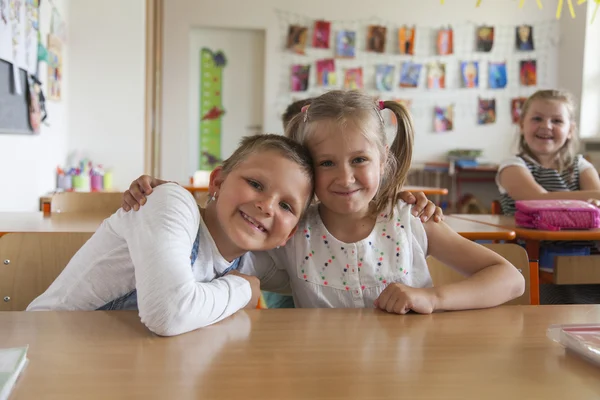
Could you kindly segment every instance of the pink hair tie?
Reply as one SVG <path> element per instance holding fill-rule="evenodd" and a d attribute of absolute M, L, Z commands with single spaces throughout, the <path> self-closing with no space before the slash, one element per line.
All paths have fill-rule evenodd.
<path fill-rule="evenodd" d="M 307 112 L 310 105 L 309 103 L 301 108 L 301 113 L 305 114 L 304 115 L 303 122 L 305 122 L 306 123 L 308 118 L 308 114 Z"/>
<path fill-rule="evenodd" d="M 383 100 L 379 100 L 378 102 L 378 106 L 380 111 L 384 109 L 385 109 L 384 101 Z"/>

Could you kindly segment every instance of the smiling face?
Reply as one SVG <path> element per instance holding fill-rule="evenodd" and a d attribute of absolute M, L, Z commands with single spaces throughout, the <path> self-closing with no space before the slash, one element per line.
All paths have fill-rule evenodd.
<path fill-rule="evenodd" d="M 311 195 L 312 187 L 310 178 L 302 167 L 274 150 L 256 152 L 250 155 L 226 175 L 219 169 L 211 175 L 210 193 L 217 193 L 217 199 L 215 203 L 217 219 L 224 237 L 229 243 L 224 244 L 229 248 L 236 247 L 244 251 L 258 251 L 271 249 L 283 245 L 293 233 Z"/>
<path fill-rule="evenodd" d="M 556 100 L 551 100 L 539 99 L 532 102 L 521 119 L 521 131 L 525 141 L 533 154 L 537 156 L 550 156 L 558 154 L 559 150 L 566 145 L 568 140 L 572 139 L 574 127 L 569 110 L 564 102 Z"/>
<path fill-rule="evenodd" d="M 345 124 L 341 126 L 335 123 L 322 123 L 313 133 L 308 143 L 315 165 L 315 193 L 324 208 L 331 212 L 338 214 L 364 213 L 369 211 L 369 206 L 378 191 L 383 169 L 383 163 L 377 146 L 370 142 L 359 128 L 353 124 Z"/>

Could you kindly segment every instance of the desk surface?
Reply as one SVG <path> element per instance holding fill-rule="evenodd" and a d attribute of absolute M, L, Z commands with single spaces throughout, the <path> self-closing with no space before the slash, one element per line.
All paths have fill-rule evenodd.
<path fill-rule="evenodd" d="M 104 219 L 111 215 L 104 213 L 97 214 L 87 213 L 53 213 L 49 216 L 44 216 L 43 212 L 0 212 L 0 236 L 7 233 L 18 232 L 28 232 L 49 233 L 56 232 L 91 233 L 95 232 Z"/>
<path fill-rule="evenodd" d="M 13 400 L 48 398 L 73 399 L 138 398 L 209 399 L 341 399 L 551 399 L 600 398 L 599 368 L 570 354 L 545 336 L 549 324 L 596 322 L 600 320 L 600 306 L 508 306 L 487 310 L 421 315 L 394 315 L 370 309 L 329 309 L 257 310 L 243 311 L 215 325 L 176 337 L 160 338 L 148 332 L 135 312 L 0 312 L 0 342 L 3 347 L 29 344 L 29 363 L 13 392 Z"/>
<path fill-rule="evenodd" d="M 520 239 L 539 240 L 572 241 L 570 240 L 600 240 L 600 229 L 586 230 L 575 230 L 553 231 L 536 230 L 517 227 L 515 223 L 514 217 L 500 215 L 482 214 L 453 214 L 452 217 L 466 220 L 473 221 L 513 230 L 516 232 L 516 236 Z"/>
<path fill-rule="evenodd" d="M 513 240 L 516 236 L 515 231 L 511 229 L 507 229 L 479 222 L 458 218 L 455 216 L 445 216 L 443 221 L 462 236 L 470 240 Z"/>

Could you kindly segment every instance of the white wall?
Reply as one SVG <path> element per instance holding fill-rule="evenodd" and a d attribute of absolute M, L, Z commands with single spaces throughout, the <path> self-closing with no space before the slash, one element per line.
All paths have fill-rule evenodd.
<path fill-rule="evenodd" d="M 63 46 L 63 67 L 62 100 L 58 102 L 47 101 L 46 106 L 49 126 L 42 125 L 39 135 L 12 135 L 4 134 L 0 135 L 0 211 L 36 211 L 39 207 L 39 196 L 55 189 L 55 175 L 56 167 L 64 162 L 67 148 L 67 117 L 70 104 L 69 79 L 69 46 Z M 50 30 L 51 7 L 49 1 L 42 1 L 40 12 L 40 22 L 41 36 L 43 43 L 47 45 L 47 35 Z M 63 19 L 69 24 L 70 18 L 66 0 L 53 0 Z M 39 77 L 43 84 L 44 92 L 46 92 L 47 72 L 47 63 L 39 63 Z"/>
<path fill-rule="evenodd" d="M 165 3 L 163 75 L 162 176 L 169 179 L 186 180 L 192 171 L 188 171 L 189 121 L 189 109 L 186 105 L 189 91 L 188 72 L 189 31 L 195 27 L 214 27 L 248 29 L 264 29 L 266 33 L 265 57 L 264 116 L 263 126 L 266 132 L 281 132 L 280 112 L 282 107 L 277 101 L 281 76 L 288 73 L 281 69 L 281 45 L 286 26 L 282 26 L 275 11 L 282 10 L 315 19 L 322 18 L 339 21 L 357 21 L 372 17 L 376 20 L 389 21 L 394 24 L 414 24 L 428 26 L 437 26 L 477 21 L 497 25 L 513 25 L 553 20 L 555 10 L 552 6 L 538 10 L 535 2 L 526 2 L 523 9 L 519 9 L 517 2 L 502 0 L 485 0 L 479 8 L 475 8 L 473 1 L 453 1 L 441 6 L 439 2 L 407 0 L 380 0 L 374 8 L 372 3 L 359 0 L 307 0 L 303 1 L 257 0 L 242 2 L 235 0 L 222 0 L 217 2 L 205 0 L 171 0 Z M 485 148 L 487 157 L 496 161 L 510 154 L 517 129 L 504 117 L 505 122 L 483 127 L 473 124 L 453 133 L 438 135 L 431 133 L 430 122 L 417 122 L 415 159 L 422 160 L 441 157 L 449 149 L 458 147 Z M 546 87 L 558 85 L 555 57 L 540 68 L 545 70 Z M 497 113 L 508 113 L 508 104 L 499 104 Z"/>
<path fill-rule="evenodd" d="M 580 131 L 581 137 L 586 138 L 594 136 L 600 136 L 600 12 L 597 13 L 596 18 L 593 24 L 590 23 L 595 9 L 597 6 L 596 2 L 588 1 L 587 17 L 585 35 L 585 51 L 583 63 L 583 84 L 581 104 Z"/>
<path fill-rule="evenodd" d="M 143 173 L 144 165 L 144 95 L 145 73 L 145 0 L 71 0 L 69 4 L 70 24 L 69 30 L 70 68 L 69 85 L 71 100 L 68 116 L 68 152 L 79 151 L 96 162 L 113 169 L 115 189 L 125 190 L 131 181 Z"/>

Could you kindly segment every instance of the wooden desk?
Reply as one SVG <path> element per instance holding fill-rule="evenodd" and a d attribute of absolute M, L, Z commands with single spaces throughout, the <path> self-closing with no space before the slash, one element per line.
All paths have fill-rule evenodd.
<path fill-rule="evenodd" d="M 600 397 L 600 381 L 597 367 L 571 354 L 545 336 L 549 324 L 596 322 L 600 320 L 600 306 L 507 306 L 487 310 L 400 316 L 370 309 L 283 309 L 242 311 L 215 325 L 176 337 L 160 338 L 150 333 L 140 322 L 136 312 L 0 312 L 0 343 L 5 347 L 29 344 L 29 363 L 13 391 L 12 400 L 48 398 L 75 399 L 137 398 L 208 399 L 412 399 L 588 399 Z"/>
<path fill-rule="evenodd" d="M 58 232 L 81 233 L 94 233 L 104 219 L 110 216 L 105 213 L 53 213 L 48 216 L 44 216 L 42 212 L 0 212 L 0 237 L 7 233 L 51 233 Z"/>
<path fill-rule="evenodd" d="M 410 186 L 404 186 L 403 189 L 404 191 L 417 192 L 423 192 L 426 196 L 437 195 L 447 195 L 448 193 L 448 189 L 446 188 L 431 187 L 421 186 L 412 186 L 408 185 Z"/>
<path fill-rule="evenodd" d="M 500 227 L 474 221 L 458 218 L 453 215 L 444 217 L 444 222 L 451 227 L 451 228 L 462 236 L 470 240 L 503 240 L 507 241 L 515 239 L 516 235 L 514 230 L 502 228 Z"/>

